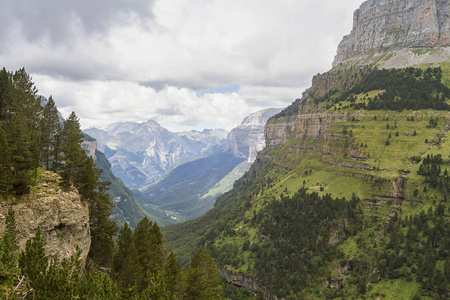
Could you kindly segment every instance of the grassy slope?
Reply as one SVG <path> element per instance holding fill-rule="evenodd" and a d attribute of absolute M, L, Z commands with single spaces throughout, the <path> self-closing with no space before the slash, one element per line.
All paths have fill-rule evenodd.
<path fill-rule="evenodd" d="M 416 156 L 441 153 L 446 161 L 445 168 L 450 168 L 450 132 L 446 133 L 440 145 L 435 145 L 439 135 L 450 127 L 450 116 L 448 112 L 427 110 L 420 111 L 367 111 L 354 122 L 342 122 L 333 124 L 329 131 L 341 132 L 345 126 L 352 131 L 354 140 L 347 147 L 357 148 L 369 158 L 357 162 L 371 170 L 340 167 L 339 163 L 353 160 L 342 156 L 324 157 L 316 151 L 304 151 L 300 155 L 290 150 L 299 141 L 290 141 L 281 148 L 264 150 L 259 157 L 269 157 L 270 162 L 266 165 L 260 165 L 255 180 L 250 172 L 244 180 L 256 185 L 266 181 L 268 184 L 247 189 L 251 194 L 251 205 L 244 205 L 245 201 L 240 195 L 243 190 L 237 189 L 218 199 L 217 207 L 204 217 L 178 227 L 167 228 L 166 235 L 171 245 L 179 255 L 191 251 L 190 248 L 200 246 L 213 223 L 223 222 L 231 225 L 236 234 L 230 236 L 223 231 L 215 239 L 216 248 L 234 249 L 238 267 L 226 266 L 232 271 L 250 273 L 255 260 L 250 252 L 243 251 L 241 246 L 246 239 L 252 244 L 258 242 L 258 229 L 250 226 L 248 221 L 264 206 L 274 199 L 279 199 L 281 194 L 291 194 L 303 186 L 323 194 L 329 193 L 335 196 L 350 198 L 353 193 L 365 200 L 378 200 L 377 205 L 364 204 L 364 229 L 355 236 L 342 241 L 337 245 L 349 258 L 373 246 L 382 226 L 394 208 L 394 199 L 378 197 L 393 194 L 393 181 L 403 174 L 404 170 L 408 170 L 404 201 L 399 212 L 400 215 L 416 214 L 436 204 L 436 200 L 441 199 L 440 193 L 430 188 L 423 193 L 424 177 L 417 175 L 418 166 L 409 158 Z M 373 285 L 368 293 L 370 297 L 384 296 L 383 299 L 409 299 L 418 292 L 420 286 L 414 281 L 407 282 L 404 278 L 394 280 L 383 280 Z M 450 78 L 450 64 L 442 64 L 444 80 L 449 86 Z M 439 125 L 434 128 L 427 128 L 431 117 L 439 117 Z M 324 143 L 319 140 L 309 140 L 308 144 L 319 149 Z M 346 290 L 349 295 L 356 295 L 355 287 L 348 283 Z M 344 148 L 342 141 L 330 142 L 330 147 Z M 324 297 L 311 291 L 311 297 L 318 298 Z M 317 288 L 323 288 L 323 279 L 317 282 Z M 242 213 L 228 213 L 233 207 Z M 336 274 L 334 267 L 330 266 L 329 274 Z M 371 91 L 368 96 L 373 96 L 381 91 Z M 364 95 L 358 95 L 358 101 L 363 101 Z M 391 132 L 390 145 L 385 144 Z M 415 189 L 420 190 L 416 198 L 413 193 Z M 410 116 L 414 116 L 414 121 L 406 121 Z M 342 113 L 354 111 L 349 109 Z M 415 130 L 418 135 L 412 135 Z"/>

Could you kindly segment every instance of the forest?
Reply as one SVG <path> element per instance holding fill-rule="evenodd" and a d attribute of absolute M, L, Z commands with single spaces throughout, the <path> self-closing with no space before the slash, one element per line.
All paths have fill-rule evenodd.
<path fill-rule="evenodd" d="M 18 200 L 23 195 L 29 193 L 38 180 L 42 170 L 50 170 L 59 174 L 62 179 L 60 183 L 61 188 L 76 187 L 82 200 L 88 203 L 91 240 L 91 245 L 86 266 L 81 266 L 80 251 L 69 258 L 61 261 L 54 257 L 48 257 L 45 252 L 45 241 L 41 229 L 37 228 L 35 237 L 27 241 L 25 250 L 19 253 L 18 244 L 18 233 L 15 222 L 14 211 L 10 210 L 6 219 L 6 229 L 0 241 L 0 299 L 210 299 L 221 299 L 222 288 L 216 264 L 207 250 L 199 249 L 193 257 L 187 270 L 182 270 L 173 254 L 168 250 L 159 227 L 145 218 L 138 223 L 134 231 L 126 224 L 118 231 L 117 225 L 109 218 L 114 204 L 107 192 L 109 183 L 100 179 L 102 171 L 95 167 L 93 159 L 87 156 L 81 145 L 83 135 L 80 129 L 79 120 L 74 111 L 64 122 L 60 121 L 57 108 L 51 96 L 43 106 L 36 87 L 24 69 L 9 73 L 4 67 L 0 73 L 0 176 L 0 201 L 7 203 Z"/>

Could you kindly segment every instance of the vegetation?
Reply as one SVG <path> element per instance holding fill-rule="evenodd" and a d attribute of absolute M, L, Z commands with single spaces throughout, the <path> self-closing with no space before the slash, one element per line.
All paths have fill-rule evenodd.
<path fill-rule="evenodd" d="M 257 163 L 235 184 L 233 189 L 217 199 L 214 209 L 201 218 L 164 229 L 169 244 L 184 266 L 192 255 L 189 248 L 207 246 L 222 268 L 237 274 L 243 273 L 251 277 L 275 295 L 290 299 L 364 299 L 380 298 L 393 299 L 419 299 L 445 298 L 445 292 L 450 288 L 445 270 L 449 247 L 446 235 L 449 226 L 448 173 L 450 168 L 449 95 L 441 74 L 446 74 L 446 69 L 428 68 L 420 69 L 387 70 L 365 69 L 355 72 L 357 79 L 328 92 L 322 98 L 311 95 L 303 102 L 296 101 L 291 108 L 292 115 L 283 113 L 274 117 L 270 122 L 284 121 L 298 112 L 300 105 L 308 105 L 313 112 L 326 112 L 336 114 L 341 120 L 322 128 L 319 138 L 291 139 L 282 146 L 263 150 Z M 233 299 L 257 299 L 232 288 L 226 288 L 227 296 Z M 427 216 L 427 221 L 418 226 L 420 217 Z M 415 240 L 407 240 L 409 230 Z M 418 271 L 421 259 L 420 271 L 429 275 L 420 275 Z M 431 258 L 425 257 L 430 250 L 433 254 Z M 429 263 L 428 270 L 424 272 L 424 265 Z M 416 88 L 426 90 L 420 94 Z"/>
<path fill-rule="evenodd" d="M 96 167 L 92 158 L 87 156 L 81 145 L 82 137 L 78 118 L 73 111 L 61 127 L 55 104 L 51 97 L 45 106 L 41 106 L 36 89 L 24 69 L 11 73 L 3 69 L 0 75 L 0 139 L 2 143 L 0 166 L 0 182 L 2 199 L 17 199 L 31 190 L 42 167 L 60 173 L 63 180 L 59 183 L 62 188 L 73 186 L 77 188 L 82 200 L 88 202 L 91 242 L 86 273 L 82 272 L 81 249 L 70 257 L 61 261 L 56 257 L 47 257 L 45 250 L 45 240 L 40 227 L 36 231 L 36 235 L 27 241 L 25 249 L 19 254 L 18 237 L 14 214 L 11 210 L 6 218 L 6 230 L 0 240 L 0 299 L 205 299 L 220 299 L 222 289 L 216 266 L 208 251 L 200 249 L 194 257 L 188 271 L 183 272 L 173 254 L 167 253 L 159 227 L 145 218 L 138 223 L 134 232 L 125 224 L 120 232 L 117 243 L 114 239 L 118 229 L 115 223 L 110 218 L 113 202 L 107 191 L 110 183 L 101 179 L 102 172 Z"/>

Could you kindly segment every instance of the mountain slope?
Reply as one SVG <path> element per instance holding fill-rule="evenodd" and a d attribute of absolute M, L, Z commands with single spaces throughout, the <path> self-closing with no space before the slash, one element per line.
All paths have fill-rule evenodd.
<path fill-rule="evenodd" d="M 221 144 L 227 133 L 223 130 L 207 130 L 201 133 L 195 132 L 178 134 L 171 132 L 164 128 L 154 121 L 150 120 L 144 123 L 136 123 L 128 122 L 111 124 L 106 130 L 91 128 L 84 130 L 84 131 L 99 141 L 99 150 L 104 151 L 112 165 L 113 171 L 129 188 L 139 188 L 154 182 L 167 172 L 181 163 L 188 161 L 192 158 L 206 151 L 212 147 Z"/>
<path fill-rule="evenodd" d="M 137 198 L 144 209 L 149 209 L 160 212 L 157 216 L 163 220 L 163 224 L 168 224 L 183 221 L 197 217 L 203 214 L 207 211 L 212 208 L 215 198 L 206 199 L 202 197 L 218 182 L 221 180 L 243 161 L 243 159 L 234 157 L 232 154 L 220 152 L 214 155 L 181 165 L 171 172 L 160 181 L 143 189 L 137 194 Z"/>
<path fill-rule="evenodd" d="M 248 169 L 255 158 L 258 151 L 262 150 L 264 142 L 264 125 L 270 117 L 277 113 L 281 109 L 268 109 L 251 114 L 245 118 L 241 124 L 229 132 L 223 149 L 217 147 L 211 151 L 203 152 L 202 157 L 177 167 L 155 183 L 141 189 L 134 194 L 143 207 L 151 214 L 163 220 L 163 225 L 171 224 L 190 219 L 200 216 L 213 207 L 213 203 L 217 197 L 230 189 L 236 179 L 240 178 Z M 195 137 L 191 131 L 188 136 Z"/>
<path fill-rule="evenodd" d="M 139 205 L 135 199 L 133 193 L 126 187 L 122 181 L 113 174 L 110 162 L 102 152 L 97 149 L 97 140 L 84 133 L 83 138 L 82 148 L 86 151 L 87 155 L 94 158 L 95 166 L 102 171 L 100 178 L 102 181 L 106 181 L 111 183 L 107 192 L 114 200 L 115 204 L 111 211 L 111 219 L 115 221 L 120 226 L 127 222 L 133 229 L 141 219 L 147 216 L 150 217 Z M 154 217 L 152 221 L 158 221 Z"/>
<path fill-rule="evenodd" d="M 290 106 L 270 120 L 265 127 L 266 149 L 260 152 L 250 170 L 234 186 L 232 190 L 218 198 L 213 209 L 200 218 L 165 228 L 166 239 L 185 264 L 193 249 L 208 246 L 222 267 L 222 272 L 231 283 L 261 292 L 266 300 L 276 296 L 291 299 L 370 298 L 404 299 L 448 297 L 450 274 L 449 244 L 450 214 L 448 199 L 450 195 L 450 117 L 448 110 L 450 104 L 449 83 L 450 59 L 441 57 L 440 69 L 427 64 L 396 70 L 376 70 L 379 61 L 365 62 L 370 67 L 363 67 L 357 52 L 326 73 L 315 77 L 311 88 Z M 421 14 L 428 3 L 447 5 L 445 1 L 400 1 L 388 1 L 367 1 L 361 6 L 359 16 L 369 16 L 368 9 L 390 19 L 401 18 L 401 11 L 391 8 L 408 4 Z M 416 59 L 402 61 L 404 68 L 418 63 Z M 384 54 L 392 51 L 376 47 L 367 50 Z M 370 21 L 366 18 L 358 18 L 356 26 L 362 26 Z M 390 27 L 381 25 L 375 29 L 380 34 Z M 395 51 L 403 51 L 409 44 L 398 45 Z M 447 45 L 436 44 L 436 49 Z M 407 28 L 414 27 L 404 23 Z"/>

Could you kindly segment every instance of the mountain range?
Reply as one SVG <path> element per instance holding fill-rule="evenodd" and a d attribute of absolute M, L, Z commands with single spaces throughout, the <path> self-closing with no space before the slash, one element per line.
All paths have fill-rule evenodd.
<path fill-rule="evenodd" d="M 264 126 L 268 119 L 282 109 L 267 109 L 252 114 L 246 117 L 239 126 L 233 129 L 225 137 L 226 131 L 219 129 L 173 133 L 151 120 L 144 123 L 137 123 L 127 122 L 110 124 L 105 130 L 91 128 L 83 131 L 97 140 L 97 146 L 99 150 L 104 152 L 111 165 L 112 173 L 123 181 L 133 192 L 136 199 L 147 212 L 152 220 L 156 221 L 161 225 L 167 225 L 195 218 L 212 208 L 217 197 L 232 188 L 234 181 L 242 176 L 248 169 L 256 157 L 256 153 L 264 148 Z M 140 185 L 153 180 L 153 182 L 144 186 L 137 190 Z"/>

